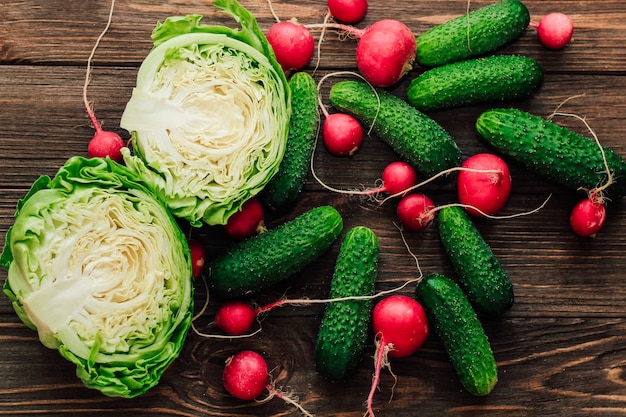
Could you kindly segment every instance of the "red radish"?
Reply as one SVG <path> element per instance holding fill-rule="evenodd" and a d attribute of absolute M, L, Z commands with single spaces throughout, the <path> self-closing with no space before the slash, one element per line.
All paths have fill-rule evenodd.
<path fill-rule="evenodd" d="M 381 368 L 388 365 L 388 357 L 401 358 L 409 356 L 416 352 L 423 344 L 427 338 L 429 332 L 426 314 L 420 303 L 408 296 L 396 294 L 388 297 L 377 303 L 372 312 L 372 327 L 377 343 L 375 358 L 376 360 L 374 378 L 367 402 L 368 406 L 367 415 L 374 416 L 372 405 L 374 394 L 378 386 Z"/>
<path fill-rule="evenodd" d="M 601 199 L 596 197 L 592 194 L 591 196 L 582 200 L 575 205 L 570 216 L 570 224 L 575 233 L 584 237 L 593 237 L 603 228 L 606 218 L 606 208 Z"/>
<path fill-rule="evenodd" d="M 239 211 L 230 216 L 225 227 L 226 234 L 233 239 L 242 240 L 260 233 L 266 231 L 264 216 L 264 210 L 262 205 L 256 197 L 252 197 L 244 203 Z"/>
<path fill-rule="evenodd" d="M 194 278 L 199 277 L 204 267 L 206 259 L 206 252 L 204 246 L 198 241 L 194 239 L 188 239 L 188 243 L 191 255 L 192 269 Z"/>
<path fill-rule="evenodd" d="M 215 324 L 225 333 L 231 335 L 242 335 L 248 332 L 252 327 L 257 316 L 255 309 L 249 304 L 243 301 L 236 300 L 232 300 L 226 302 L 219 307 L 215 316 Z"/>
<path fill-rule="evenodd" d="M 539 41 L 544 46 L 550 49 L 556 50 L 564 48 L 568 44 L 572 37 L 574 29 L 573 23 L 570 17 L 565 14 L 558 12 L 554 12 L 544 16 L 538 24 L 531 24 L 532 27 L 536 28 Z"/>
<path fill-rule="evenodd" d="M 267 39 L 274 51 L 277 60 L 284 71 L 301 69 L 309 63 L 314 52 L 315 44 L 313 36 L 307 27 L 298 23 L 295 19 L 287 21 L 281 21 L 272 25 L 268 31 L 267 35 Z"/>
<path fill-rule="evenodd" d="M 389 87 L 397 83 L 411 69 L 415 59 L 417 46 L 415 36 L 407 26 L 398 20 L 385 19 L 376 22 L 364 29 L 360 29 L 344 24 L 325 23 L 321 24 L 307 25 L 308 28 L 332 28 L 341 30 L 358 39 L 356 51 L 356 61 L 357 67 L 362 76 L 371 84 L 377 87 Z"/>
<path fill-rule="evenodd" d="M 252 400 L 258 398 L 267 388 L 269 384 L 269 375 L 267 363 L 261 355 L 253 351 L 248 350 L 244 350 L 228 358 L 226 361 L 222 376 L 223 385 L 227 392 L 234 397 L 243 400 Z"/>
<path fill-rule="evenodd" d="M 401 161 L 395 161 L 386 166 L 382 173 L 382 187 L 367 191 L 367 194 L 385 192 L 391 195 L 399 194 L 414 186 L 417 182 L 417 174 L 414 168 L 408 163 Z"/>
<path fill-rule="evenodd" d="M 482 213 L 493 215 L 503 209 L 509 197 L 512 184 L 510 172 L 506 163 L 498 156 L 488 153 L 481 153 L 468 158 L 462 165 L 462 169 L 459 173 L 457 179 L 457 190 L 459 202 L 465 206 L 468 213 L 477 217 L 484 217 Z"/>
<path fill-rule="evenodd" d="M 108 157 L 115 161 L 120 162 L 122 161 L 121 149 L 125 146 L 124 142 L 117 133 L 109 131 L 104 131 L 101 127 L 94 114 L 92 107 L 87 98 L 87 89 L 91 75 L 91 63 L 95 54 L 96 49 L 110 26 L 114 8 L 115 0 L 112 0 L 108 20 L 106 26 L 99 36 L 92 50 L 87 62 L 87 68 L 85 80 L 83 87 L 83 101 L 88 115 L 96 132 L 88 144 L 88 153 L 89 157 Z"/>
<path fill-rule="evenodd" d="M 347 23 L 356 23 L 362 20 L 365 16 L 367 12 L 368 6 L 367 0 L 328 0 L 327 4 L 331 15 L 338 20 Z"/>
<path fill-rule="evenodd" d="M 430 198 L 423 194 L 419 193 L 413 193 L 402 198 L 398 204 L 396 212 L 400 223 L 407 229 L 413 231 L 420 231 L 425 229 L 433 222 L 435 215 L 435 204 Z"/>
<path fill-rule="evenodd" d="M 334 113 L 326 116 L 323 126 L 323 142 L 329 152 L 334 155 L 339 156 L 349 156 L 354 154 L 361 146 L 363 139 L 363 130 L 361 124 L 353 117 L 347 114 L 341 113 Z"/>

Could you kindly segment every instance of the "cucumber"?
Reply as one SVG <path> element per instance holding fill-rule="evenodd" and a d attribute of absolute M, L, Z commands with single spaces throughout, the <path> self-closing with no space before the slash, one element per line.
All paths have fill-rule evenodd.
<path fill-rule="evenodd" d="M 315 348 L 315 362 L 317 371 L 323 376 L 333 381 L 342 381 L 353 373 L 362 359 L 367 340 L 372 304 L 372 300 L 348 300 L 333 302 L 327 305 L 319 330 Z M 371 229 L 358 225 L 347 232 L 340 249 L 331 283 L 330 298 L 337 298 L 373 295 L 376 277 L 379 252 L 379 244 L 377 236 Z"/>
<path fill-rule="evenodd" d="M 432 176 L 444 170 L 461 165 L 461 152 L 453 138 L 447 131 L 431 118 L 419 111 L 403 100 L 382 89 L 376 89 L 376 94 L 367 83 L 359 81 L 342 81 L 333 85 L 330 92 L 330 103 L 339 110 L 352 115 L 368 128 L 373 125 L 372 130 L 379 138 L 385 142 L 402 158 L 412 165 L 425 176 Z"/>
<path fill-rule="evenodd" d="M 596 141 L 541 117 L 513 108 L 491 109 L 478 116 L 476 127 L 479 134 L 498 151 L 527 169 L 573 191 L 591 190 L 605 184 L 607 180 L 606 170 L 600 149 Z M 614 181 L 604 192 L 607 197 L 616 199 L 626 195 L 626 163 L 622 157 L 610 148 L 602 146 Z"/>
<path fill-rule="evenodd" d="M 292 111 L 289 126 L 289 132 L 284 156 L 280 164 L 278 172 L 269 182 L 264 189 L 261 197 L 266 206 L 272 210 L 277 211 L 289 207 L 297 200 L 306 181 L 315 144 L 319 125 L 318 98 L 318 92 L 316 83 L 312 76 L 305 72 L 297 72 L 290 77 L 289 84 L 291 91 L 291 101 Z"/>
<path fill-rule="evenodd" d="M 471 219 L 461 207 L 455 206 L 448 206 L 440 210 L 438 216 L 439 231 L 442 244 L 458 276 L 461 286 L 476 309 L 491 316 L 499 316 L 512 307 L 514 300 L 513 286 L 507 274 L 499 261 Z"/>
<path fill-rule="evenodd" d="M 518 55 L 495 55 L 487 57 L 470 59 L 433 68 L 419 75 L 410 82 L 407 92 L 408 102 L 420 111 L 431 111 L 476 104 L 501 102 L 525 99 L 538 90 L 543 80 L 543 69 L 537 61 L 529 57 Z"/>
<path fill-rule="evenodd" d="M 482 325 L 475 311 L 464 293 L 456 283 L 444 275 L 434 273 L 425 276 L 416 288 L 416 298 L 423 306 L 426 312 L 428 321 L 441 341 L 459 377 L 461 383 L 468 392 L 475 396 L 484 396 L 490 393 L 498 382 L 497 365 L 489 341 Z"/>
<path fill-rule="evenodd" d="M 341 233 L 343 226 L 342 217 L 336 209 L 330 206 L 321 206 L 312 209 L 291 220 L 286 222 L 275 228 L 235 244 L 224 253 L 211 261 L 208 270 L 209 284 L 213 294 L 225 299 L 243 297 L 262 290 L 291 276 L 315 260 L 331 247 Z"/>
<path fill-rule="evenodd" d="M 520 0 L 502 0 L 480 8 L 436 26 L 417 37 L 417 52 L 416 61 L 420 64 L 427 67 L 434 67 L 462 60 L 492 52 L 518 38 L 530 24 L 530 15 L 526 6 Z"/>

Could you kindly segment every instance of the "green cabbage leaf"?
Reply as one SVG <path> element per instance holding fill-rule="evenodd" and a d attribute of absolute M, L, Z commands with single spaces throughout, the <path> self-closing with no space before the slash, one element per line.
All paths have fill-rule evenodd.
<path fill-rule="evenodd" d="M 58 350 L 63 357 L 75 364 L 77 375 L 87 387 L 96 389 L 109 396 L 134 397 L 156 385 L 163 373 L 179 354 L 191 324 L 193 309 L 193 285 L 190 253 L 185 236 L 165 205 L 142 179 L 125 167 L 108 159 L 73 157 L 53 177 L 41 176 L 18 204 L 14 223 L 8 230 L 0 263 L 8 272 L 3 288 L 17 314 L 26 325 L 37 331 L 43 346 Z"/>
<path fill-rule="evenodd" d="M 122 115 L 121 127 L 131 132 L 131 148 L 124 151 L 124 164 L 147 180 L 166 203 L 175 216 L 188 220 L 192 226 L 223 224 L 250 198 L 260 192 L 277 171 L 285 151 L 290 113 L 290 91 L 284 74 L 254 17 L 234 0 L 217 0 L 213 4 L 232 17 L 242 26 L 238 29 L 201 23 L 202 15 L 173 16 L 158 24 L 152 34 L 154 46 L 140 66 L 135 87 Z"/>

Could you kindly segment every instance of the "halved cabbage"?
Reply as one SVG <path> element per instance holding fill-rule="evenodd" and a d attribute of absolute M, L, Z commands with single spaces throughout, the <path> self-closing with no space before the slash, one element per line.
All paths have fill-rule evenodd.
<path fill-rule="evenodd" d="M 217 0 L 214 4 L 235 18 L 242 26 L 241 30 L 200 24 L 201 15 L 176 16 L 168 18 L 153 30 L 154 47 L 140 67 L 135 88 L 122 116 L 121 126 L 130 132 L 134 157 L 127 149 L 123 155 L 126 165 L 140 174 L 158 191 L 174 215 L 187 220 L 193 225 L 210 224 L 225 224 L 230 215 L 237 211 L 245 201 L 259 192 L 277 171 L 286 145 L 290 112 L 290 91 L 284 74 L 254 17 L 234 0 Z"/>
<path fill-rule="evenodd" d="M 124 167 L 108 159 L 75 157 L 68 160 L 53 179 L 43 175 L 18 204 L 15 221 L 8 231 L 0 263 L 8 272 L 4 290 L 21 320 L 37 332 L 42 343 L 75 364 L 77 375 L 87 387 L 94 388 L 110 396 L 134 397 L 156 385 L 163 373 L 179 354 L 191 323 L 193 311 L 193 285 L 190 254 L 186 238 L 165 206 L 139 178 Z"/>

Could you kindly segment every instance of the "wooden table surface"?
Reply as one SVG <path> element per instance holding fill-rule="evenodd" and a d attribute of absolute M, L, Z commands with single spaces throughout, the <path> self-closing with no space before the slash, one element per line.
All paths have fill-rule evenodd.
<path fill-rule="evenodd" d="M 374 402 L 378 416 L 626 416 L 626 206 L 622 199 L 609 205 L 607 224 L 595 239 L 577 238 L 569 228 L 569 211 L 580 197 L 512 164 L 513 192 L 503 215 L 529 211 L 552 195 L 545 208 L 530 216 L 476 222 L 513 281 L 517 303 L 502 318 L 482 320 L 499 366 L 499 383 L 490 395 L 478 399 L 464 392 L 437 338 L 432 335 L 414 356 L 391 362 L 397 381 L 385 370 Z M 36 334 L 20 322 L 5 296 L 0 297 L 0 415 L 270 416 L 299 414 L 279 399 L 263 402 L 243 402 L 227 396 L 220 379 L 225 358 L 242 349 L 258 350 L 268 361 L 276 386 L 291 393 L 308 412 L 320 416 L 362 416 L 371 380 L 374 348 L 371 336 L 361 365 L 354 377 L 342 384 L 331 383 L 316 374 L 312 352 L 324 306 L 285 307 L 272 311 L 263 322 L 261 333 L 247 339 L 223 340 L 189 334 L 181 356 L 156 388 L 135 399 L 110 398 L 81 386 L 72 365 L 40 343 Z M 107 19 L 110 3 L 102 0 L 21 0 L 0 2 L 0 245 L 13 219 L 16 204 L 39 175 L 53 175 L 69 156 L 85 154 L 93 131 L 83 107 L 82 92 L 87 58 Z M 536 58 L 545 69 L 545 81 L 537 95 L 513 106 L 547 117 L 566 98 L 585 94 L 568 102 L 561 110 L 584 117 L 601 142 L 626 157 L 626 47 L 626 0 L 560 1 L 527 0 L 533 21 L 552 11 L 568 12 L 577 27 L 571 44 L 558 53 L 541 47 L 532 29 L 499 52 L 524 54 Z M 217 13 L 206 0 L 119 0 L 116 5 L 112 25 L 96 53 L 89 96 L 104 127 L 129 137 L 118 125 L 139 66 L 151 47 L 150 33 L 156 22 L 172 15 L 200 13 L 210 22 L 233 26 L 233 20 Z M 267 215 L 269 228 L 320 203 L 335 205 L 344 217 L 345 229 L 358 225 L 370 226 L 378 235 L 382 244 L 377 289 L 391 289 L 420 274 L 396 227 L 394 202 L 379 207 L 364 199 L 325 191 L 311 175 L 298 205 L 282 216 Z M 319 177 L 334 187 L 347 189 L 373 185 L 386 164 L 396 159 L 393 152 L 373 136 L 352 159 L 332 157 L 321 147 L 313 160 Z M 459 0 L 372 0 L 363 27 L 385 17 L 400 19 L 416 34 L 466 12 L 467 2 Z M 290 280 L 254 297 L 259 305 L 286 294 L 290 297 L 326 298 L 338 245 Z M 490 106 L 473 106 L 430 114 L 455 137 L 465 157 L 488 149 L 473 130 L 476 117 Z M 454 277 L 434 227 L 420 233 L 406 233 L 407 244 L 417 256 L 423 273 L 441 272 Z M 330 71 L 355 70 L 354 42 L 329 33 L 322 47 L 317 79 Z M 274 8 L 280 19 L 298 18 L 301 23 L 320 23 L 324 17 L 326 1 L 275 1 Z M 213 252 L 228 243 L 219 228 L 205 227 L 191 231 Z M 274 22 L 267 3 L 262 0 L 241 1 L 254 14 L 265 31 Z M 452 187 L 424 188 L 437 204 L 455 201 Z M 417 67 L 391 91 L 403 98 L 409 81 L 424 69 Z M 212 299 L 206 314 L 195 325 L 207 331 L 218 301 Z M 558 118 L 558 122 L 588 136 L 585 125 L 572 118 Z M 197 308 L 203 303 L 207 292 L 198 283 Z M 491 2 L 474 0 L 469 7 L 474 9 Z M 414 285 L 401 292 L 412 295 Z"/>

